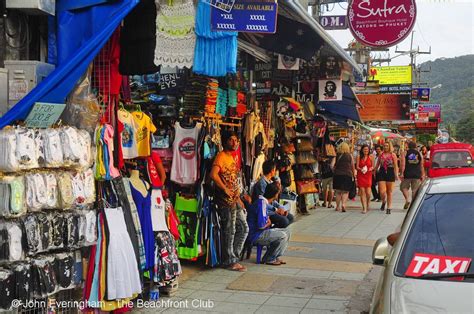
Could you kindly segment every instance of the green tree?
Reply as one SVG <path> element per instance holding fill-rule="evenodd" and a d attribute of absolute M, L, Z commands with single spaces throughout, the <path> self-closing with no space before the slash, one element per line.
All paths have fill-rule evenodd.
<path fill-rule="evenodd" d="M 469 115 L 459 120 L 459 121 L 456 125 L 456 139 L 463 142 L 467 142 L 473 144 L 474 144 L 474 112 L 471 112 Z"/>

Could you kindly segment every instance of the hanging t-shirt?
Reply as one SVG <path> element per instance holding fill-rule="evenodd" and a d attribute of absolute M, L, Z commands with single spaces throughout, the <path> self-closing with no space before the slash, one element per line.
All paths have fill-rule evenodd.
<path fill-rule="evenodd" d="M 152 151 L 151 156 L 147 158 L 147 169 L 148 177 L 153 188 L 162 188 L 163 186 L 163 182 L 162 182 L 157 170 L 157 165 L 162 163 L 161 157 L 160 157 L 158 152 L 156 151 Z"/>
<path fill-rule="evenodd" d="M 159 189 L 152 189 L 151 200 L 151 211 L 152 225 L 153 231 L 169 231 L 166 220 L 165 212 L 166 204 L 164 199 L 162 195 L 162 191 Z"/>
<path fill-rule="evenodd" d="M 138 157 L 136 137 L 137 127 L 134 116 L 130 112 L 123 110 L 118 110 L 118 118 L 123 127 L 119 128 L 120 134 L 120 142 L 122 147 L 123 159 L 132 159 Z"/>
<path fill-rule="evenodd" d="M 180 122 L 175 122 L 175 138 L 173 144 L 173 158 L 171 172 L 171 180 L 176 183 L 186 185 L 195 183 L 198 178 L 198 139 L 202 124 L 201 123 L 197 123 L 194 128 L 185 128 L 181 127 Z"/>
<path fill-rule="evenodd" d="M 150 117 L 144 113 L 136 111 L 132 113 L 136 123 L 137 127 L 136 135 L 135 135 L 137 146 L 137 152 L 139 157 L 145 157 L 150 156 L 151 152 L 151 139 L 150 134 L 154 133 L 157 130 Z"/>

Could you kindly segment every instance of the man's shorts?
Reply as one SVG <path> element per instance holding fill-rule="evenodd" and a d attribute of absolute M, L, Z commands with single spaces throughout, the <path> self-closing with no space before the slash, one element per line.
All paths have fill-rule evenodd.
<path fill-rule="evenodd" d="M 328 190 L 332 191 L 333 189 L 333 177 L 328 178 L 322 179 L 322 190 L 324 191 Z"/>
<path fill-rule="evenodd" d="M 408 190 L 411 186 L 412 191 L 416 191 L 419 188 L 421 184 L 421 179 L 403 179 L 403 180 L 400 185 L 400 189 L 402 190 L 406 189 Z"/>

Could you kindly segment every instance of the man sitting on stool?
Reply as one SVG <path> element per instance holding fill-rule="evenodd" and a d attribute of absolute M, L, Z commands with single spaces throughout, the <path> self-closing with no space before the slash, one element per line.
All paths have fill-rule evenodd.
<path fill-rule="evenodd" d="M 270 265 L 280 265 L 287 263 L 279 258 L 283 255 L 287 248 L 290 236 L 290 231 L 286 228 L 271 228 L 272 223 L 270 218 L 267 214 L 269 209 L 280 193 L 280 186 L 276 181 L 267 185 L 263 196 L 262 196 L 249 207 L 247 214 L 247 220 L 249 228 L 248 240 L 253 244 L 267 247 L 266 252 L 262 259 L 262 263 Z"/>
<path fill-rule="evenodd" d="M 263 163 L 262 167 L 263 173 L 261 178 L 257 182 L 253 188 L 252 199 L 252 203 L 255 203 L 259 198 L 259 196 L 263 195 L 265 191 L 267 186 L 273 182 L 277 184 L 281 190 L 281 184 L 273 179 L 276 173 L 276 163 L 270 160 L 268 160 Z M 277 196 L 270 203 L 271 206 L 268 207 L 268 215 L 271 221 L 275 228 L 285 228 L 293 222 L 294 218 L 292 214 L 291 214 L 281 205 L 277 201 L 280 190 Z"/>

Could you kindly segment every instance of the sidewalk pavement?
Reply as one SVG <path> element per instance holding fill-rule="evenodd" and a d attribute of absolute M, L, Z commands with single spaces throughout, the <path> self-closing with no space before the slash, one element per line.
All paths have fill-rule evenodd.
<path fill-rule="evenodd" d="M 152 310 L 153 312 L 178 313 L 205 312 L 242 313 L 359 313 L 368 311 L 371 298 L 382 267 L 371 265 L 371 254 L 373 245 L 378 238 L 385 237 L 394 231 L 402 221 L 407 211 L 402 210 L 404 202 L 403 197 L 397 187 L 395 191 L 392 214 L 388 215 L 379 210 L 381 203 L 372 202 L 370 213 L 362 215 L 360 201 L 349 201 L 346 213 L 337 212 L 332 209 L 319 207 L 310 211 L 310 215 L 301 216 L 290 226 L 292 233 L 290 244 L 284 258 L 287 264 L 279 266 L 259 265 L 255 264 L 255 249 L 250 260 L 242 262 L 249 270 L 245 273 L 236 272 L 223 269 L 209 269 L 185 262 L 183 266 L 183 275 L 180 279 L 178 293 L 172 298 L 162 298 L 164 308 Z M 147 309 L 138 309 L 134 312 L 147 312 Z"/>

